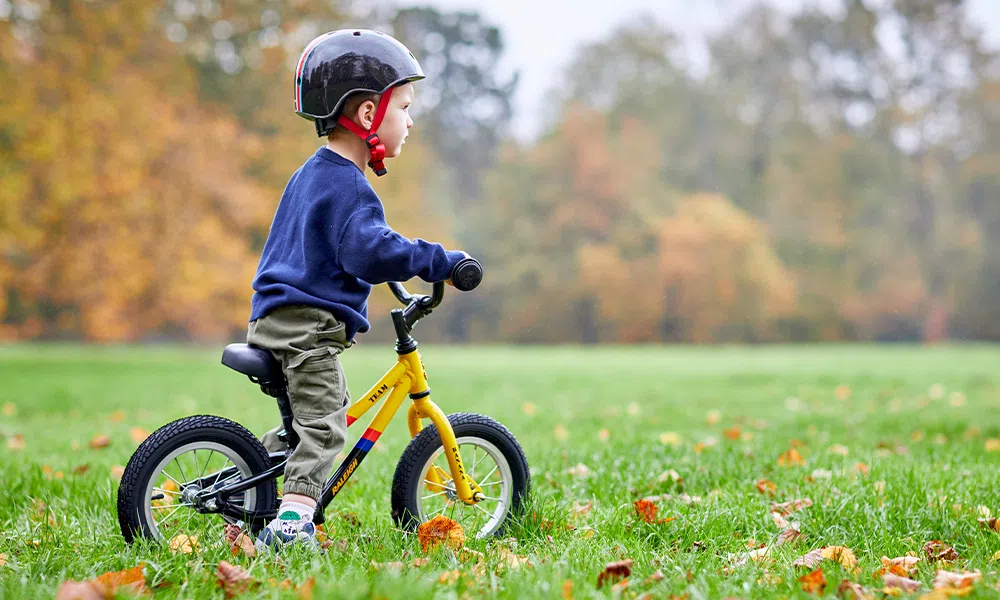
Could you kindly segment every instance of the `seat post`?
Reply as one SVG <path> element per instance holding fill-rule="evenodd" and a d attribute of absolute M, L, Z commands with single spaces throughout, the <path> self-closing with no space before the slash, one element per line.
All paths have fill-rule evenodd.
<path fill-rule="evenodd" d="M 289 448 L 294 449 L 299 442 L 299 438 L 292 425 L 293 420 L 293 416 L 287 391 L 287 388 L 283 388 L 276 396 L 282 423 Z"/>

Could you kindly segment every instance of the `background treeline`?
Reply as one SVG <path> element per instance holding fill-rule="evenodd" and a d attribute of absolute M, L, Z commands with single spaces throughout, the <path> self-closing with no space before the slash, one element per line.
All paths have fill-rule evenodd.
<path fill-rule="evenodd" d="M 374 182 L 392 225 L 405 234 L 436 240 L 481 256 L 489 275 L 478 293 L 451 297 L 440 318 L 421 322 L 420 338 L 480 342 L 659 342 L 999 339 L 1000 335 L 1000 63 L 958 0 L 844 0 L 836 12 L 809 10 L 790 16 L 760 4 L 709 41 L 707 64 L 693 64 L 669 25 L 639 18 L 580 51 L 552 83 L 545 131 L 531 144 L 508 137 L 516 79 L 499 70 L 503 33 L 477 15 L 408 7 L 354 15 L 318 2 L 179 0 L 0 0 L 0 337 L 7 339 L 219 340 L 243 335 L 249 310 L 250 284 L 277 200 L 289 176 L 319 144 L 310 124 L 292 113 L 291 69 L 305 43 L 321 32 L 349 25 L 386 29 L 411 46 L 429 77 L 418 85 L 416 126 L 402 158 L 389 164 L 391 175 Z M 388 339 L 388 294 L 381 290 L 372 298 L 373 339 Z"/>

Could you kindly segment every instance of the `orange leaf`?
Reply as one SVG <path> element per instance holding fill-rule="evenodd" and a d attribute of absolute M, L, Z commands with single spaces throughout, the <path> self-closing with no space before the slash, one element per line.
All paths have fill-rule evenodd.
<path fill-rule="evenodd" d="M 82 582 L 69 580 L 62 583 L 58 589 L 55 596 L 55 600 L 106 600 L 112 597 L 102 585 L 96 584 L 91 581 Z"/>
<path fill-rule="evenodd" d="M 418 527 L 418 539 L 422 549 L 425 553 L 443 543 L 454 550 L 461 548 L 465 540 L 464 531 L 456 522 L 442 515 L 438 515 Z"/>
<path fill-rule="evenodd" d="M 755 481 L 755 485 L 760 494 L 767 494 L 772 497 L 775 495 L 776 489 L 776 484 L 768 480 L 764 479 L 760 479 Z"/>
<path fill-rule="evenodd" d="M 726 438 L 734 441 L 739 439 L 741 434 L 740 428 L 738 426 L 734 426 L 723 431 L 723 434 Z"/>
<path fill-rule="evenodd" d="M 981 525 L 993 531 L 1000 532 L 1000 518 L 991 518 L 989 519 L 980 519 L 978 520 Z"/>
<path fill-rule="evenodd" d="M 646 523 L 657 523 L 658 506 L 652 502 L 645 499 L 635 500 L 633 504 L 636 511 Z"/>
<path fill-rule="evenodd" d="M 145 577 L 143 572 L 144 564 L 140 563 L 139 565 L 133 568 L 116 572 L 109 572 L 97 577 L 95 581 L 99 582 L 114 594 L 119 593 L 119 588 L 126 589 L 131 593 L 136 594 L 144 594 L 148 592 L 146 585 Z"/>
<path fill-rule="evenodd" d="M 247 591 L 259 583 L 248 573 L 239 567 L 231 564 L 223 560 L 218 563 L 216 574 L 217 582 L 223 589 L 227 600 Z"/>
<path fill-rule="evenodd" d="M 563 600 L 573 600 L 573 581 L 568 579 L 563 582 L 562 589 L 562 596 Z"/>
<path fill-rule="evenodd" d="M 111 442 L 110 438 L 106 435 L 97 435 L 91 440 L 89 444 L 91 448 L 96 449 L 100 449 L 109 446 Z"/>
<path fill-rule="evenodd" d="M 605 568 L 598 576 L 597 585 L 598 589 L 602 587 L 605 583 L 612 583 L 631 576 L 632 559 L 624 559 L 626 560 L 608 563 Z"/>
<path fill-rule="evenodd" d="M 8 437 L 7 441 L 7 445 L 8 449 L 13 450 L 24 450 L 24 438 L 22 434 L 16 432 L 12 437 Z"/>
<path fill-rule="evenodd" d="M 813 504 L 810 498 L 803 498 L 781 503 L 776 503 L 771 505 L 770 512 L 786 516 L 798 511 L 812 506 Z"/>
<path fill-rule="evenodd" d="M 806 464 L 804 459 L 795 447 L 794 447 L 780 455 L 777 462 L 779 466 L 787 467 L 798 466 L 803 466 Z"/>
<path fill-rule="evenodd" d="M 810 594 L 822 595 L 827 585 L 827 581 L 822 569 L 817 569 L 798 578 L 802 590 Z"/>

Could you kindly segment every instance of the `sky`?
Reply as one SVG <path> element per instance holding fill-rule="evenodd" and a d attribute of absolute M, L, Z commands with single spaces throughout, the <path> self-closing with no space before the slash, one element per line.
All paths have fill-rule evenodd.
<path fill-rule="evenodd" d="M 577 48 L 584 44 L 602 39 L 619 24 L 647 15 L 651 15 L 681 35 L 695 64 L 703 52 L 699 42 L 704 36 L 720 30 L 754 0 L 584 0 L 505 0 L 501 2 L 485 2 L 481 0 L 422 0 L 442 11 L 477 10 L 488 22 L 499 26 L 504 37 L 506 55 L 501 67 L 508 72 L 519 71 L 520 77 L 515 103 L 514 135 L 522 139 L 531 139 L 543 123 L 542 103 L 545 93 L 551 89 L 552 73 L 559 73 L 568 63 Z M 970 18 L 983 29 L 989 44 L 1000 49 L 1000 0 L 969 0 Z M 772 5 L 792 11 L 809 4 L 823 5 L 826 0 L 771 0 Z"/>

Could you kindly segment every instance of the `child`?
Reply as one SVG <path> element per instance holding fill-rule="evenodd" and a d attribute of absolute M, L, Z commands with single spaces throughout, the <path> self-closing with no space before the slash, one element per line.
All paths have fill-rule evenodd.
<path fill-rule="evenodd" d="M 301 440 L 287 460 L 282 500 L 277 517 L 262 530 L 255 544 L 261 551 L 299 540 L 315 548 L 314 510 L 338 453 L 345 444 L 350 399 L 338 354 L 354 344 L 354 335 L 368 330 L 367 301 L 373 284 L 408 280 L 416 275 L 429 282 L 448 280 L 454 266 L 468 254 L 446 251 L 441 245 L 404 238 L 387 226 L 381 202 L 363 174 L 366 163 L 381 177 L 386 171 L 382 160 L 398 156 L 413 123 L 407 111 L 413 96 L 413 82 L 425 77 L 418 63 L 404 45 L 388 35 L 368 30 L 337 30 L 313 39 L 300 56 L 295 75 L 295 110 L 298 115 L 314 121 L 318 135 L 328 141 L 291 176 L 275 214 L 253 284 L 252 310 L 247 337 L 248 344 L 269 350 L 281 364 L 287 383 L 295 431 Z M 276 434 L 280 428 L 268 432 L 262 440 L 270 452 L 285 449 Z"/>

